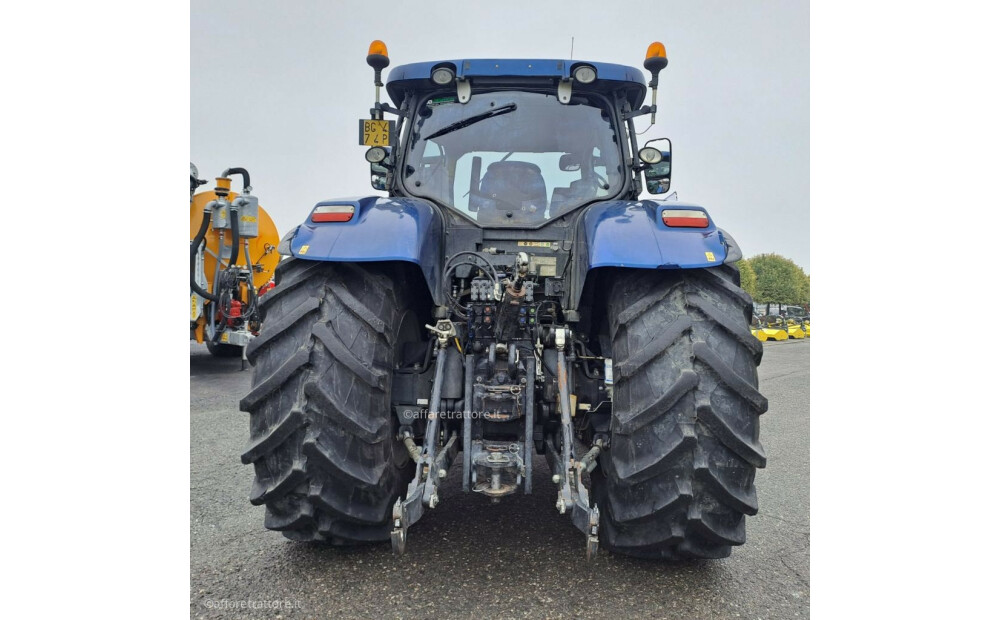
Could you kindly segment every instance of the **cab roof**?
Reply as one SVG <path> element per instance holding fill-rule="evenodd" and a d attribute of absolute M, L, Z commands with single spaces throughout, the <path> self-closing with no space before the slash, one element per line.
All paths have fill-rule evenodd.
<path fill-rule="evenodd" d="M 594 67 L 597 73 L 597 81 L 587 87 L 603 90 L 625 87 L 629 101 L 634 109 L 641 106 L 646 94 L 646 76 L 638 69 L 629 66 L 580 60 L 550 59 L 456 59 L 414 63 L 397 66 L 390 71 L 386 84 L 387 92 L 395 105 L 401 105 L 406 89 L 428 90 L 440 88 L 430 80 L 432 70 L 442 66 L 450 66 L 455 72 L 457 78 L 471 78 L 474 84 L 477 77 L 488 78 L 545 78 L 562 79 L 569 78 L 573 70 L 580 65 L 588 65 Z"/>

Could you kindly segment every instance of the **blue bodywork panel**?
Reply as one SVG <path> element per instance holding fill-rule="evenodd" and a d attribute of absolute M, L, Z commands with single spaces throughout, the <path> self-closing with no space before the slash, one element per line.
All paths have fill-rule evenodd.
<path fill-rule="evenodd" d="M 403 97 L 404 82 L 416 80 L 426 81 L 425 89 L 440 88 L 430 81 L 431 72 L 436 66 L 447 65 L 453 67 L 458 79 L 481 77 L 549 77 L 563 79 L 569 78 L 574 67 L 584 64 L 594 67 L 597 73 L 596 85 L 614 86 L 610 82 L 618 82 L 617 87 L 627 86 L 630 93 L 630 99 L 634 108 L 639 107 L 646 94 L 646 78 L 642 71 L 636 68 L 623 65 L 577 60 L 553 59 L 454 59 L 407 64 L 392 68 L 386 81 L 386 88 L 395 105 L 400 105 Z"/>
<path fill-rule="evenodd" d="M 426 201 L 412 198 L 363 197 L 319 202 L 316 206 L 353 205 L 356 211 L 349 222 L 311 222 L 311 215 L 298 227 L 290 244 L 291 255 L 298 259 L 344 262 L 403 261 L 417 264 L 423 272 L 432 293 L 437 289 L 438 274 L 436 268 L 441 262 L 443 227 L 437 211 Z"/>
<path fill-rule="evenodd" d="M 659 269 L 712 267 L 723 263 L 727 254 L 727 247 L 723 234 L 709 217 L 709 226 L 705 228 L 684 228 L 666 227 L 660 214 L 664 210 L 692 210 L 707 213 L 703 207 L 684 203 L 643 200 L 639 201 L 614 201 L 596 204 L 588 208 L 584 216 L 582 225 L 588 249 L 588 270 L 600 267 L 618 267 Z"/>
<path fill-rule="evenodd" d="M 606 267 L 657 269 L 687 269 L 720 266 L 731 252 L 738 259 L 739 248 L 714 223 L 703 207 L 684 203 L 643 200 L 602 202 L 586 207 L 578 225 L 578 233 L 583 244 L 575 246 L 586 255 L 576 257 L 576 276 L 581 283 L 591 269 Z M 354 216 L 347 222 L 311 222 L 311 215 L 289 235 L 289 254 L 298 259 L 338 262 L 404 261 L 416 264 L 421 269 L 432 296 L 437 296 L 444 249 L 443 224 L 440 213 L 427 201 L 414 198 L 361 197 L 319 202 L 316 206 L 351 205 L 355 208 Z M 705 228 L 687 228 L 667 227 L 663 222 L 661 212 L 665 209 L 698 211 L 707 214 L 709 225 Z M 571 307 L 575 307 L 580 290 L 575 288 Z"/>

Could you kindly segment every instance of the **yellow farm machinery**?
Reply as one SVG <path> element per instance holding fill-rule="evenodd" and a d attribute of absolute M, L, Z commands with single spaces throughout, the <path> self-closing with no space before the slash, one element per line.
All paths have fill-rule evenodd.
<path fill-rule="evenodd" d="M 245 357 L 246 346 L 259 332 L 263 316 L 257 299 L 268 287 L 280 257 L 276 250 L 279 240 L 277 230 L 270 217 L 251 193 L 249 174 L 244 168 L 229 168 L 216 178 L 215 190 L 195 194 L 196 189 L 207 182 L 198 178 L 197 168 L 191 163 L 190 244 L 190 319 L 191 339 L 206 344 L 211 355 L 222 357 Z M 234 174 L 242 177 L 243 185 L 241 193 L 231 192 L 231 178 Z"/>
<path fill-rule="evenodd" d="M 804 328 L 804 326 L 794 319 L 790 318 L 785 321 L 785 327 L 789 338 L 794 339 L 802 339 L 807 337 L 807 333 Z"/>
<path fill-rule="evenodd" d="M 754 314 L 752 322 L 751 331 L 756 338 L 761 341 L 774 340 L 802 339 L 810 337 L 810 319 L 808 310 L 800 306 L 794 306 L 768 302 L 770 303 L 754 303 Z"/>
<path fill-rule="evenodd" d="M 766 317 L 763 319 L 758 316 L 753 316 L 753 325 L 751 331 L 756 338 L 762 342 L 770 340 L 781 341 L 789 339 L 790 335 L 779 317 Z"/>

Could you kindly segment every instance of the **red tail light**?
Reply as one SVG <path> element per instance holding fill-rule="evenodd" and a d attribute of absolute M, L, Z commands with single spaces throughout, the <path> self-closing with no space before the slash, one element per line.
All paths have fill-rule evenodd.
<path fill-rule="evenodd" d="M 346 222 L 352 220 L 356 208 L 352 205 L 333 205 L 331 206 L 319 206 L 314 209 L 311 218 L 311 222 Z"/>
<path fill-rule="evenodd" d="M 699 210 L 663 210 L 661 215 L 665 226 L 673 227 L 707 228 L 709 225 L 708 215 L 704 212 Z"/>

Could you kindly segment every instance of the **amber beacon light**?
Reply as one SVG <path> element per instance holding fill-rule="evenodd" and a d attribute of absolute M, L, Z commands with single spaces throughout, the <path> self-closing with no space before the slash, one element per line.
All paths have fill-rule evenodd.
<path fill-rule="evenodd" d="M 375 78 L 376 96 L 375 101 L 377 109 L 380 101 L 380 89 L 383 85 L 381 78 L 381 73 L 390 63 L 387 52 L 387 48 L 384 42 L 380 40 L 373 40 L 369 47 L 368 54 L 366 60 L 367 64 L 373 68 L 375 73 Z M 381 118 L 381 113 L 378 113 L 378 118 Z"/>
<path fill-rule="evenodd" d="M 654 124 L 656 115 L 656 102 L 659 72 L 667 66 L 668 62 L 664 45 L 660 42 L 654 42 L 648 45 L 644 66 L 652 74 L 652 78 L 649 84 L 652 94 L 650 124 Z"/>

